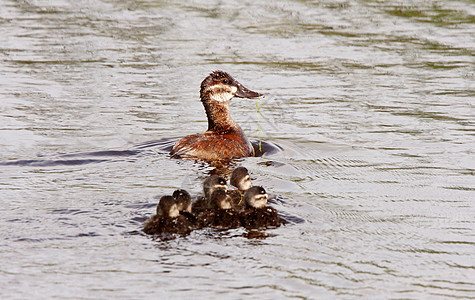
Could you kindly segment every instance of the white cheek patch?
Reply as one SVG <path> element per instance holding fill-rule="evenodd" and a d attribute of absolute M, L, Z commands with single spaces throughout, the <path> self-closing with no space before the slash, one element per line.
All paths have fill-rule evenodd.
<path fill-rule="evenodd" d="M 179 216 L 180 214 L 178 208 L 176 204 L 175 204 L 171 207 L 170 212 L 170 213 L 169 217 L 174 218 Z"/>
<path fill-rule="evenodd" d="M 210 91 L 210 98 L 217 101 L 222 102 L 227 102 L 232 98 L 233 98 L 237 91 L 237 87 L 220 84 L 216 84 L 218 85 L 211 86 L 208 90 Z"/>
<path fill-rule="evenodd" d="M 191 201 L 187 207 L 186 207 L 185 211 L 189 213 L 192 213 L 192 206 Z"/>
<path fill-rule="evenodd" d="M 249 175 L 247 175 L 241 180 L 240 185 L 243 190 L 246 190 L 252 187 L 252 183 L 251 183 Z"/>
<path fill-rule="evenodd" d="M 221 204 L 221 209 L 231 209 L 231 204 L 227 201 L 223 201 Z"/>
<path fill-rule="evenodd" d="M 260 195 L 256 197 L 256 201 L 255 202 L 256 208 L 261 208 L 266 206 L 267 202 L 267 195 Z"/>

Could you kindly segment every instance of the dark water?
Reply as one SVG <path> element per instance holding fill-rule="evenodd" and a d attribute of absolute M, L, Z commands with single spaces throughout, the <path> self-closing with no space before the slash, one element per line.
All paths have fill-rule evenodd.
<path fill-rule="evenodd" d="M 475 3 L 469 1 L 249 1 L 239 4 L 229 1 L 27 1 L 0 1 L 0 225 L 3 231 L 0 246 L 1 299 L 50 298 L 226 298 L 426 298 L 475 298 L 475 120 L 474 99 Z M 235 99 L 231 102 L 232 115 L 252 139 L 266 141 L 275 151 L 234 162 L 249 168 L 256 184 L 262 185 L 276 197 L 272 205 L 285 215 L 304 221 L 256 234 L 238 230 L 219 232 L 210 230 L 196 231 L 189 236 L 168 241 L 155 240 L 140 233 L 144 220 L 154 212 L 158 197 L 181 187 L 199 195 L 202 181 L 213 168 L 206 164 L 169 159 L 165 150 L 180 136 L 205 130 L 207 123 L 198 97 L 200 81 L 214 69 L 226 70 L 248 88 L 267 94 L 262 101 Z"/>

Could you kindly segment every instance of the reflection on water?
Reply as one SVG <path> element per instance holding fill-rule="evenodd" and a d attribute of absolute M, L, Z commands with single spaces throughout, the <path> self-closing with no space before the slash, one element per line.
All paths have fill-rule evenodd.
<path fill-rule="evenodd" d="M 287 1 L 269 1 L 256 3 L 136 1 L 6 1 L 0 2 L 0 157 L 1 223 L 4 239 L 0 246 L 2 298 L 58 297 L 63 298 L 129 298 L 150 297 L 211 298 L 222 295 L 228 298 L 260 297 L 334 298 L 426 298 L 474 298 L 474 222 L 473 97 L 473 69 L 475 6 L 471 1 Z M 195 196 L 201 193 L 203 179 L 212 172 L 226 174 L 238 164 L 250 169 L 254 182 L 273 194 L 271 204 L 292 224 L 264 231 L 203 229 L 186 237 L 162 241 L 141 233 L 144 220 L 153 214 L 159 197 L 182 187 Z M 168 150 L 179 137 L 206 130 L 207 123 L 199 97 L 199 83 L 211 70 L 223 69 L 267 95 L 263 100 L 233 99 L 230 112 L 257 147 L 262 140 L 263 155 L 237 160 L 228 165 L 216 166 L 193 161 L 169 159 Z"/>

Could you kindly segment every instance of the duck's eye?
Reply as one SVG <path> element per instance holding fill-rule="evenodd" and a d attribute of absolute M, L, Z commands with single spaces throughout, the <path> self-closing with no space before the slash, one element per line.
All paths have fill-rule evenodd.
<path fill-rule="evenodd" d="M 224 84 L 228 84 L 229 83 L 228 79 L 223 79 L 222 82 Z"/>

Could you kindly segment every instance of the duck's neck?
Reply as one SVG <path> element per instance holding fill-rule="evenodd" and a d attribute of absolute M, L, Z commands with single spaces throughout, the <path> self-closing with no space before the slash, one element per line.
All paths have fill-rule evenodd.
<path fill-rule="evenodd" d="M 213 100 L 206 99 L 208 100 L 203 102 L 206 113 L 208 121 L 208 131 L 221 132 L 242 131 L 235 121 L 231 118 L 229 110 L 229 106 L 228 102 L 220 102 Z"/>

